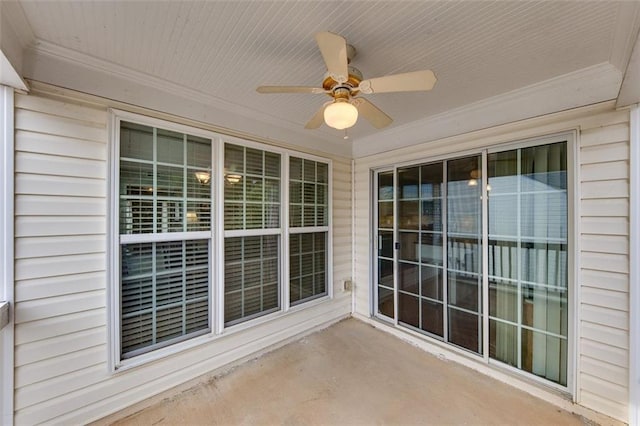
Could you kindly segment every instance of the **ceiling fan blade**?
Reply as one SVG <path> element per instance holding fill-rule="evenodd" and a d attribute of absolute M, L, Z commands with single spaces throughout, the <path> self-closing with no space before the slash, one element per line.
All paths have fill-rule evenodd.
<path fill-rule="evenodd" d="M 316 87 L 300 86 L 260 86 L 256 89 L 258 93 L 264 94 L 283 93 L 302 93 L 320 94 L 328 92 L 325 89 Z"/>
<path fill-rule="evenodd" d="M 361 81 L 359 85 L 359 90 L 363 93 L 367 94 L 374 93 L 397 92 L 410 91 L 427 91 L 432 89 L 437 80 L 435 74 L 430 70 L 418 71 L 375 78 Z"/>
<path fill-rule="evenodd" d="M 361 115 L 371 123 L 375 128 L 380 129 L 385 127 L 392 123 L 393 119 L 365 98 L 360 97 L 352 99 L 352 104 L 355 105 Z"/>
<path fill-rule="evenodd" d="M 323 104 L 314 115 L 307 123 L 305 126 L 305 129 L 316 129 L 320 127 L 323 123 L 324 121 L 324 110 L 327 105 L 332 102 Z"/>
<path fill-rule="evenodd" d="M 346 82 L 348 79 L 348 70 L 347 47 L 346 40 L 341 36 L 328 32 L 322 32 L 315 35 L 315 37 L 330 76 L 335 80 L 340 83 Z"/>

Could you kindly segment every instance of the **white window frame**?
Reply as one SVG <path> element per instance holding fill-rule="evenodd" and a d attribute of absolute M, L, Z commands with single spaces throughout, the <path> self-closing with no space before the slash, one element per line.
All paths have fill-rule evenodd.
<path fill-rule="evenodd" d="M 482 199 L 487 200 L 487 182 L 486 157 L 490 153 L 537 146 L 566 141 L 567 145 L 567 219 L 568 287 L 569 291 L 567 303 L 568 316 L 567 333 L 567 385 L 563 386 L 489 357 L 489 351 L 488 244 L 488 203 L 482 202 L 482 284 L 483 304 L 481 317 L 483 354 L 473 353 L 422 333 L 398 326 L 397 275 L 394 270 L 395 319 L 377 313 L 377 290 L 376 286 L 377 272 L 377 239 L 372 237 L 371 252 L 369 257 L 371 264 L 371 271 L 369 287 L 371 304 L 370 309 L 372 318 L 393 326 L 413 336 L 427 340 L 456 353 L 502 370 L 514 373 L 544 387 L 550 388 L 575 398 L 576 392 L 576 347 L 577 325 L 576 315 L 577 311 L 577 264 L 576 253 L 578 233 L 576 227 L 576 209 L 578 204 L 577 177 L 577 132 L 573 130 L 555 134 L 493 144 L 482 148 L 449 153 L 431 157 L 427 155 L 420 159 L 377 167 L 371 170 L 371 190 L 372 212 L 371 232 L 375 235 L 377 227 L 377 173 L 393 171 L 394 187 L 397 188 L 397 169 L 465 157 L 472 155 L 481 155 L 483 168 L 482 179 Z M 398 203 L 396 190 L 394 190 L 394 242 L 397 241 Z M 397 254 L 394 248 L 394 265 L 397 264 Z"/>
<path fill-rule="evenodd" d="M 0 382 L 2 393 L 0 400 L 0 424 L 13 424 L 14 416 L 14 325 L 13 316 L 14 294 L 14 142 L 14 89 L 0 84 L 0 213 L 0 272 L 0 305 L 4 305 L 0 311 L 6 318 L 6 323 L 0 328 L 1 350 L 0 358 L 2 375 Z"/>
<path fill-rule="evenodd" d="M 236 137 L 225 135 L 178 123 L 159 119 L 123 110 L 110 109 L 108 168 L 109 172 L 108 189 L 109 208 L 107 221 L 108 245 L 107 275 L 109 355 L 108 368 L 113 375 L 153 361 L 161 359 L 194 347 L 212 342 L 219 338 L 245 330 L 333 299 L 333 192 L 333 164 L 331 159 L 326 158 Z M 119 201 L 120 121 L 125 121 L 210 139 L 212 143 L 211 183 L 213 191 L 211 214 L 211 231 L 188 232 L 189 236 L 197 235 L 211 240 L 210 261 L 210 332 L 125 359 L 121 359 L 120 336 L 120 238 L 118 205 Z M 321 162 L 328 165 L 328 226 L 302 228 L 306 231 L 315 229 L 327 233 L 327 294 L 291 307 L 289 301 L 289 250 L 288 243 L 290 230 L 289 225 L 289 156 Z M 227 237 L 255 236 L 256 235 L 278 235 L 280 239 L 279 286 L 280 308 L 276 311 L 224 327 L 224 242 Z M 280 227 L 264 229 L 224 230 L 224 143 L 232 144 L 278 154 L 281 156 L 281 172 Z M 125 236 L 128 243 L 137 241 L 136 235 Z"/>
<path fill-rule="evenodd" d="M 640 105 L 636 105 L 631 108 L 630 115 L 630 162 L 629 166 L 630 172 L 630 228 L 629 232 L 630 244 L 629 260 L 630 258 L 629 297 L 630 323 L 629 333 L 630 337 L 629 372 L 629 425 L 640 425 L 640 266 L 636 260 L 640 257 L 640 122 Z"/>
<path fill-rule="evenodd" d="M 286 289 L 286 300 L 287 310 L 291 309 L 295 310 L 300 306 L 304 306 L 315 301 L 321 301 L 327 299 L 333 298 L 333 287 L 332 283 L 333 271 L 333 241 L 332 222 L 333 166 L 332 161 L 324 158 L 307 154 L 297 153 L 288 153 L 287 157 L 286 178 L 286 199 L 287 212 L 286 219 L 287 239 L 286 237 L 287 251 L 286 280 L 284 282 Z M 290 157 L 294 157 L 326 164 L 328 168 L 327 183 L 327 225 L 323 226 L 311 226 L 291 227 L 289 223 L 289 193 L 290 179 L 289 175 L 290 169 L 289 165 Z M 326 277 L 327 293 L 328 294 L 297 302 L 291 307 L 289 289 L 290 285 L 289 280 L 289 240 L 288 236 L 292 234 L 315 233 L 321 232 L 327 232 L 326 249 Z"/>

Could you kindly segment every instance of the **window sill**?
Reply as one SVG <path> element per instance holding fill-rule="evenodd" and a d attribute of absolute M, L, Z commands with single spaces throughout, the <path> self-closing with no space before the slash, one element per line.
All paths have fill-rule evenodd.
<path fill-rule="evenodd" d="M 128 359 L 119 362 L 112 370 L 112 374 L 119 374 L 153 362 L 165 360 L 169 357 L 206 344 L 209 344 L 219 339 L 234 335 L 298 313 L 330 302 L 334 299 L 327 295 L 296 306 L 286 311 L 279 311 L 238 324 L 223 330 L 221 334 L 214 334 L 212 333 L 196 337 L 179 343 Z"/>

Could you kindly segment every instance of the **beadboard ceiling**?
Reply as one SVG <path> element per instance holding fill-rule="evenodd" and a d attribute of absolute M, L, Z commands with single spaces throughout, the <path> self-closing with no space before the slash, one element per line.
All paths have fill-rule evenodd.
<path fill-rule="evenodd" d="M 237 110 L 248 119 L 264 121 L 273 126 L 295 130 L 300 138 L 309 133 L 316 140 L 342 143 L 342 133 L 324 126 L 317 130 L 302 130 L 305 123 L 328 98 L 324 95 L 283 94 L 262 96 L 254 90 L 259 84 L 320 86 L 325 70 L 314 36 L 318 31 L 329 31 L 343 35 L 358 51 L 353 63 L 368 78 L 423 69 L 432 69 L 439 78 L 435 88 L 427 93 L 396 93 L 367 95 L 370 100 L 394 119 L 392 126 L 381 132 L 362 119 L 348 132 L 355 143 L 384 135 L 392 136 L 394 130 L 486 100 L 596 67 L 616 75 L 619 85 L 636 38 L 640 13 L 637 2 L 498 1 L 494 2 L 396 1 L 201 1 L 181 2 L 103 1 L 30 1 L 18 2 L 29 28 L 18 30 L 33 40 L 27 48 L 38 54 L 47 52 L 122 75 L 129 73 L 138 79 L 182 88 L 185 94 L 199 93 L 209 102 Z M 25 73 L 41 76 L 33 59 Z"/>

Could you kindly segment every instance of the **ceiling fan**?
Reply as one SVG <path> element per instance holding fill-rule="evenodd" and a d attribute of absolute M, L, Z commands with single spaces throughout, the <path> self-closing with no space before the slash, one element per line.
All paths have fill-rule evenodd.
<path fill-rule="evenodd" d="M 259 86 L 256 91 L 263 94 L 285 93 L 326 94 L 334 99 L 325 103 L 321 107 L 305 126 L 306 129 L 315 129 L 321 126 L 323 121 L 331 127 L 341 130 L 353 126 L 357 120 L 359 114 L 369 121 L 373 126 L 379 129 L 388 126 L 394 120 L 360 94 L 368 94 L 410 91 L 428 91 L 432 89 L 437 80 L 432 70 L 424 70 L 369 79 L 363 79 L 362 73 L 356 68 L 349 65 L 356 52 L 354 47 L 348 44 L 344 38 L 339 35 L 329 32 L 320 32 L 315 37 L 327 68 L 327 72 L 322 83 L 322 87 L 296 86 Z"/>

